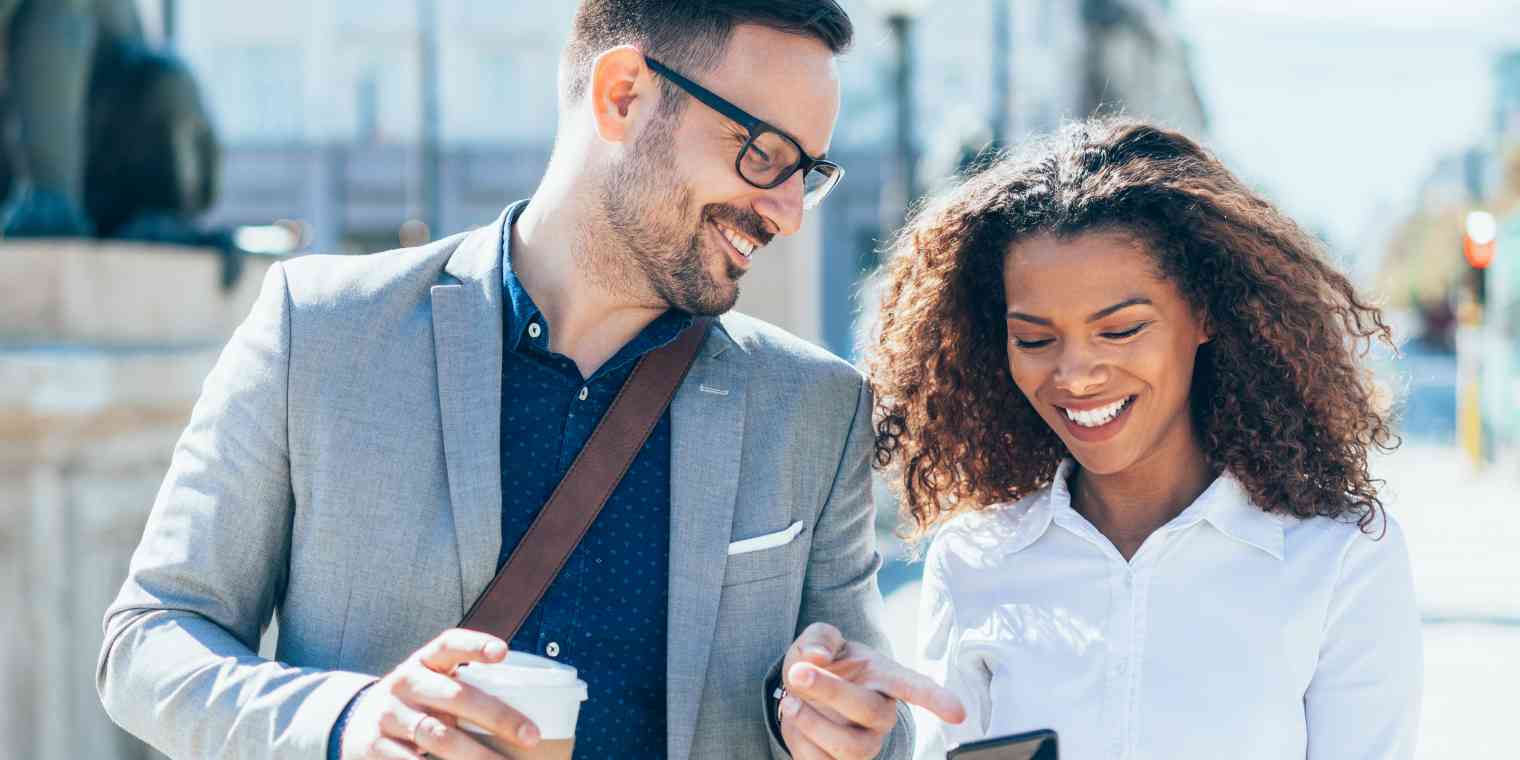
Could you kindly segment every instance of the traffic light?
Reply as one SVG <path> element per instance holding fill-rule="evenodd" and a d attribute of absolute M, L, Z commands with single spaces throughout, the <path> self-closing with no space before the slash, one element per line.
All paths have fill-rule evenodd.
<path fill-rule="evenodd" d="M 1487 268 L 1492 261 L 1496 251 L 1497 223 L 1493 215 L 1485 211 L 1474 211 L 1467 214 L 1464 237 L 1464 255 L 1468 263 L 1475 269 L 1482 270 Z"/>

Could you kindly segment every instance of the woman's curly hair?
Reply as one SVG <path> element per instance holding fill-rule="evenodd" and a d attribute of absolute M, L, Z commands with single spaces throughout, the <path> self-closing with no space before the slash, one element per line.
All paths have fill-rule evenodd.
<path fill-rule="evenodd" d="M 918 540 L 954 513 L 1021 498 L 1048 484 L 1068 451 L 1016 386 L 1009 372 L 1002 268 L 1011 245 L 1040 234 L 1068 239 L 1089 232 L 1124 232 L 1137 236 L 1202 320 L 1213 338 L 1199 349 L 1189 404 L 1211 466 L 1232 471 L 1262 510 L 1300 516 L 1352 517 L 1365 532 L 1383 507 L 1367 465 L 1369 448 L 1391 449 L 1398 444 L 1376 385 L 1360 362 L 1375 338 L 1392 345 L 1380 310 L 1360 298 L 1347 278 L 1333 267 L 1310 236 L 1236 178 L 1210 153 L 1180 133 L 1132 121 L 1084 121 L 980 168 L 917 211 L 897 239 L 883 277 L 879 324 L 866 366 L 877 398 L 875 459 L 881 469 L 895 465 L 909 539 Z"/>

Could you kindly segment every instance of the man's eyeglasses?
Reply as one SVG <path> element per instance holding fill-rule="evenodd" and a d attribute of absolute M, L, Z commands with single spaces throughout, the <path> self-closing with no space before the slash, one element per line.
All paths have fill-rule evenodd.
<path fill-rule="evenodd" d="M 753 186 L 762 189 L 771 189 L 784 183 L 798 171 L 803 171 L 804 195 L 803 208 L 811 209 L 823 200 L 843 178 L 844 170 L 838 165 L 825 159 L 810 157 L 795 139 L 719 96 L 675 72 L 647 55 L 645 59 L 651 69 L 696 99 L 747 130 L 750 136 L 739 151 L 734 164 L 740 177 Z"/>

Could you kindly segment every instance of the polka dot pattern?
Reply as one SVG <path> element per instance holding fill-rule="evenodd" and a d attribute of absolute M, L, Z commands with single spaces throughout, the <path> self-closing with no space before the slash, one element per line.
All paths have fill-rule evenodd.
<path fill-rule="evenodd" d="M 671 421 L 667 411 L 590 529 L 510 645 L 514 649 L 551 657 L 577 668 L 590 689 L 577 725 L 576 758 L 663 757 L 666 749 L 666 687 Z M 549 350 L 552 329 L 511 270 L 509 251 L 504 251 L 504 358 L 502 370 L 501 452 L 503 505 L 501 567 L 603 417 L 640 356 L 673 340 L 692 320 L 675 309 L 659 317 L 591 376 L 583 379 L 573 360 Z"/>

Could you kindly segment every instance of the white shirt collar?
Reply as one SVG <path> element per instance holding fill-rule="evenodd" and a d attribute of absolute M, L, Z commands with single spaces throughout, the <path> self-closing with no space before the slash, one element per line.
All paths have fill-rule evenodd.
<path fill-rule="evenodd" d="M 1279 560 L 1284 559 L 1284 527 L 1282 516 L 1265 512 L 1253 504 L 1245 488 L 1233 474 L 1226 469 L 1191 505 L 1161 529 L 1180 532 L 1204 520 L 1231 538 L 1266 552 Z M 1053 521 L 1080 535 L 1096 534 L 1092 524 L 1074 510 L 1068 482 L 1076 463 L 1068 457 L 1061 462 L 1051 484 L 1017 505 L 1000 511 L 1006 528 L 1001 547 L 1005 556 L 1022 551 L 1046 533 Z"/>

